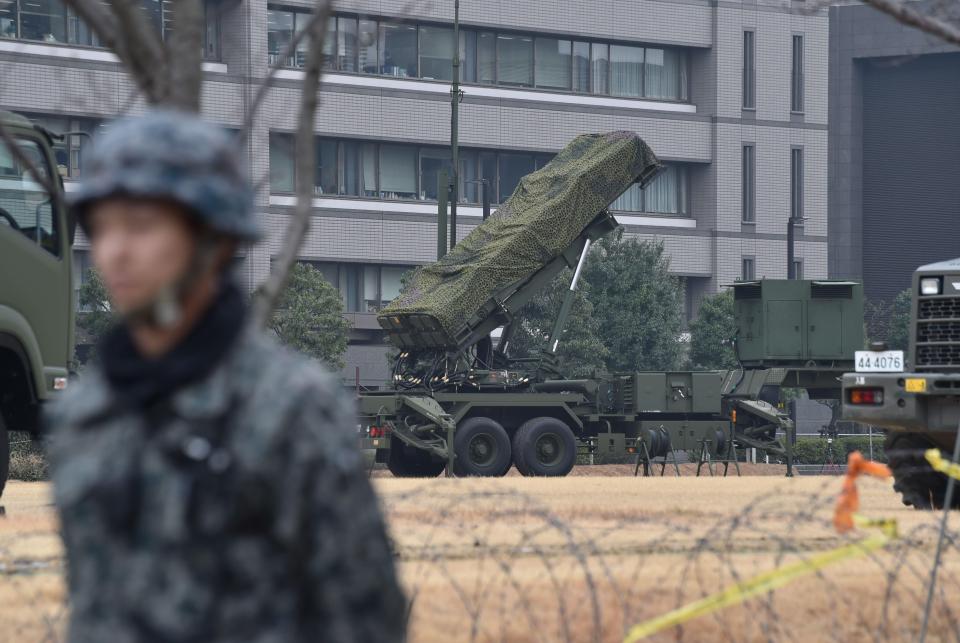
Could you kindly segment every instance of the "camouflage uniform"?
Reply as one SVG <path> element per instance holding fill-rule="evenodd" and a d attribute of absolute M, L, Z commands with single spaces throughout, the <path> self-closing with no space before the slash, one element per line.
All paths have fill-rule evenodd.
<path fill-rule="evenodd" d="M 204 376 L 139 405 L 121 395 L 103 366 L 91 366 L 47 416 L 51 431 L 50 464 L 66 553 L 71 612 L 68 641 L 83 643 L 159 641 L 237 641 L 289 643 L 299 641 L 401 641 L 404 637 L 405 604 L 394 573 L 392 556 L 378 507 L 354 439 L 355 414 L 336 380 L 309 361 L 282 348 L 256 331 L 240 330 L 225 354 Z"/>

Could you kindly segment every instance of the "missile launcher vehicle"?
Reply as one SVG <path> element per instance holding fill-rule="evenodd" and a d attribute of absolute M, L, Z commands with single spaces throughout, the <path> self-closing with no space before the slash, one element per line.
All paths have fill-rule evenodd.
<path fill-rule="evenodd" d="M 730 459 L 737 445 L 763 448 L 789 459 L 790 419 L 777 406 L 781 386 L 798 386 L 839 396 L 838 375 L 852 365 L 852 351 L 862 343 L 862 294 L 858 283 L 766 280 L 734 284 L 739 329 L 736 341 L 742 366 L 734 371 L 598 373 L 590 379 L 566 379 L 557 367 L 556 353 L 590 245 L 619 225 L 607 207 L 635 182 L 645 187 L 662 168 L 653 151 L 633 132 L 578 136 L 545 167 L 523 178 L 511 198 L 436 263 L 417 268 L 399 296 L 378 314 L 379 323 L 398 350 L 391 390 L 361 393 L 358 400 L 362 447 L 376 450 L 376 459 L 400 477 L 437 476 L 446 469 L 454 475 L 502 476 L 514 465 L 523 476 L 562 476 L 570 473 L 579 453 L 608 456 L 634 455 L 646 465 L 677 450 L 696 452 L 703 458 Z M 509 347 L 524 305 L 566 268 L 573 270 L 570 284 L 544 351 L 535 357 L 513 358 Z"/>

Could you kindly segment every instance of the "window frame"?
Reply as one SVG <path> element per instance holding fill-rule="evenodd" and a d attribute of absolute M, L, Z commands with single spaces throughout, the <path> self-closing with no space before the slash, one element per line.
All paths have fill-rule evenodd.
<path fill-rule="evenodd" d="M 741 281 L 753 281 L 757 279 L 756 274 L 756 257 L 752 255 L 743 255 L 741 258 Z"/>
<path fill-rule="evenodd" d="M 791 73 L 791 102 L 790 109 L 791 113 L 800 114 L 804 113 L 805 108 L 804 58 L 804 34 L 792 34 L 792 40 Z"/>
<path fill-rule="evenodd" d="M 507 29 L 489 29 L 478 26 L 461 26 L 460 42 L 453 44 L 461 50 L 461 65 L 467 60 L 472 60 L 474 81 L 464 81 L 464 67 L 461 68 L 461 82 L 466 84 L 577 95 L 612 96 L 626 99 L 685 104 L 690 104 L 690 56 L 688 47 L 588 38 L 578 34 L 563 34 Z M 405 79 L 449 83 L 448 80 L 424 79 L 420 56 L 422 27 L 451 28 L 452 24 L 435 21 L 422 21 L 379 16 L 368 16 L 347 12 L 338 12 L 331 15 L 335 22 L 335 40 L 331 55 L 338 63 L 324 68 L 340 73 L 392 78 L 382 72 L 381 50 L 385 47 L 380 35 L 384 23 L 400 23 L 414 26 L 416 32 L 415 46 L 416 74 Z M 537 39 L 551 39 L 571 42 L 570 65 L 567 88 L 540 85 L 537 73 Z M 682 59 L 677 68 L 677 98 L 651 97 L 647 95 L 646 78 L 647 50 L 651 48 L 662 49 L 666 52 L 678 54 Z M 643 61 L 640 65 L 640 96 L 617 96 L 611 93 L 612 81 L 611 46 L 635 47 L 643 52 Z M 506 82 L 501 79 L 501 35 L 529 39 L 531 48 L 530 57 L 530 84 Z M 370 44 L 378 53 L 375 73 L 360 69 L 359 53 L 362 46 L 359 42 L 361 20 L 375 23 L 375 42 Z M 350 20 L 356 25 L 357 49 L 352 57 L 354 70 L 343 69 L 340 64 L 340 46 L 341 20 Z M 589 45 L 589 59 L 586 68 L 586 91 L 579 91 L 574 87 L 575 67 L 574 52 L 578 43 Z M 491 37 L 493 42 L 492 79 L 487 81 L 481 79 L 482 60 L 480 44 L 485 35 Z M 594 69 L 594 51 L 599 47 L 606 51 L 606 70 L 603 91 L 597 92 L 597 76 Z M 285 11 L 294 14 L 294 34 L 299 30 L 297 16 L 309 15 L 304 9 L 280 4 L 268 4 L 267 11 Z M 301 69 L 302 67 L 283 65 L 284 68 Z M 467 33 L 474 34 L 472 43 Z M 468 47 L 472 44 L 474 50 L 471 54 Z"/>
<path fill-rule="evenodd" d="M 803 222 L 804 215 L 804 148 L 799 146 L 792 146 L 790 154 L 790 216 L 797 223 Z"/>
<path fill-rule="evenodd" d="M 742 104 L 741 108 L 744 110 L 756 110 L 756 34 L 755 30 L 749 29 L 743 30 L 743 45 L 742 94 Z"/>
<path fill-rule="evenodd" d="M 741 173 L 741 223 L 756 224 L 756 144 L 752 142 L 743 142 L 741 149 L 742 156 Z"/>

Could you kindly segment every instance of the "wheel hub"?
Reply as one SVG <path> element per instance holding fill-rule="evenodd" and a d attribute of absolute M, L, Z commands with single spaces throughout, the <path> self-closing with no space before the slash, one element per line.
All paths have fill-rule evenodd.
<path fill-rule="evenodd" d="M 537 440 L 536 447 L 537 458 L 539 462 L 546 465 L 550 465 L 556 462 L 562 453 L 562 448 L 557 436 L 551 434 L 547 434 L 542 436 Z"/>
<path fill-rule="evenodd" d="M 491 437 L 487 435 L 477 435 L 470 443 L 469 449 L 471 461 L 479 465 L 484 465 L 489 463 L 495 455 L 496 449 Z"/>

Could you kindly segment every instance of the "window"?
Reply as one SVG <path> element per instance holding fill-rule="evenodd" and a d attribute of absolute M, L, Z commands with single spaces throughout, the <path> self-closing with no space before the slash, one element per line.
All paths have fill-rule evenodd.
<path fill-rule="evenodd" d="M 468 30 L 461 30 L 460 37 L 460 80 L 466 83 L 476 83 L 478 70 L 477 57 L 478 43 L 477 45 L 478 34 L 476 31 Z"/>
<path fill-rule="evenodd" d="M 572 75 L 572 88 L 574 92 L 583 93 L 590 93 L 590 43 L 584 42 L 573 42 Z"/>
<path fill-rule="evenodd" d="M 66 13 L 65 6 L 58 0 L 20 0 L 20 38 L 25 39 L 56 43 L 66 43 Z"/>
<path fill-rule="evenodd" d="M 682 51 L 675 49 L 646 48 L 645 52 L 644 73 L 644 86 L 643 95 L 648 98 L 661 99 L 686 99 L 686 57 Z"/>
<path fill-rule="evenodd" d="M 572 41 L 550 38 L 537 37 L 535 52 L 535 78 L 537 87 L 569 90 L 571 86 L 572 54 Z"/>
<path fill-rule="evenodd" d="M 503 203 L 510 197 L 523 177 L 535 170 L 535 159 L 533 154 L 519 153 L 499 153 L 499 185 L 500 183 L 499 202 Z"/>
<path fill-rule="evenodd" d="M 438 196 L 438 179 L 440 171 L 451 167 L 451 151 L 444 146 L 368 142 L 320 137 L 314 137 L 315 161 L 313 194 L 378 199 L 436 201 Z M 460 148 L 459 197 L 461 202 L 479 204 L 482 200 L 481 184 L 486 181 L 492 203 L 503 203 L 512 195 L 523 177 L 546 166 L 554 158 L 554 154 L 510 151 L 494 151 Z M 615 210 L 681 215 L 688 214 L 688 170 L 684 164 L 669 165 L 643 192 L 634 185 L 610 207 Z M 270 191 L 276 195 L 295 191 L 294 136 L 284 133 L 270 133 Z"/>
<path fill-rule="evenodd" d="M 31 40 L 53 43 L 101 47 L 97 37 L 81 19 L 61 0 L 0 0 L 0 38 Z M 139 6 L 148 22 L 162 39 L 168 39 L 173 30 L 173 0 L 140 0 Z M 219 13 L 213 0 L 206 0 L 203 5 L 204 27 L 201 32 L 203 57 L 207 59 L 219 59 Z"/>
<path fill-rule="evenodd" d="M 688 55 L 682 47 L 655 48 L 524 33 L 483 31 L 466 27 L 460 31 L 460 78 L 461 82 L 520 87 L 537 87 L 551 90 L 680 101 L 688 100 Z M 337 15 L 330 20 L 323 67 L 345 72 L 445 81 L 452 81 L 453 31 L 451 26 Z M 290 10 L 269 6 L 268 11 L 268 53 L 271 63 L 291 67 L 302 67 L 305 61 L 305 45 L 295 55 L 279 60 L 293 36 L 306 25 L 309 15 L 301 10 Z"/>
<path fill-rule="evenodd" d="M 338 155 L 337 142 L 329 139 L 316 139 L 315 150 L 316 165 L 315 170 L 315 194 L 338 194 Z"/>
<path fill-rule="evenodd" d="M 804 211 L 803 204 L 803 150 L 799 148 L 793 148 L 791 151 L 791 185 L 790 189 L 791 199 L 791 217 L 797 220 L 802 220 Z"/>
<path fill-rule="evenodd" d="M 661 214 L 683 215 L 688 213 L 687 200 L 688 187 L 687 182 L 687 167 L 682 165 L 667 165 L 665 170 L 660 174 L 642 191 L 636 183 L 632 185 L 610 206 L 610 210 L 642 212 Z"/>
<path fill-rule="evenodd" d="M 0 140 L 0 213 L 0 227 L 8 227 L 20 233 L 55 256 L 59 255 L 60 248 L 59 237 L 51 199 L 38 180 L 27 168 L 19 162 L 4 142 Z M 33 163 L 36 169 L 47 178 L 51 177 L 50 169 L 40 146 L 35 141 L 23 138 L 17 138 L 18 147 Z"/>
<path fill-rule="evenodd" d="M 454 48 L 453 30 L 449 28 L 421 26 L 420 31 L 420 50 L 419 54 L 420 78 L 442 80 L 452 80 L 452 67 Z"/>
<path fill-rule="evenodd" d="M 609 45 L 597 43 L 591 43 L 591 93 L 604 95 L 609 93 Z"/>
<path fill-rule="evenodd" d="M 333 55 L 336 61 L 336 69 L 348 72 L 357 72 L 358 33 L 357 18 L 337 17 L 336 22 L 337 26 L 336 47 Z"/>
<path fill-rule="evenodd" d="M 271 190 L 275 192 L 294 192 L 294 153 L 293 136 L 270 134 L 269 141 L 269 165 Z"/>
<path fill-rule="evenodd" d="M 791 95 L 791 111 L 796 112 L 804 112 L 804 80 L 803 76 L 804 72 L 803 59 L 803 35 L 794 35 L 792 41 L 792 72 Z"/>
<path fill-rule="evenodd" d="M 755 257 L 742 257 L 742 268 L 741 279 L 744 281 L 750 281 L 756 279 L 755 266 Z"/>
<path fill-rule="evenodd" d="M 53 148 L 58 173 L 65 178 L 76 178 L 80 176 L 83 152 L 100 126 L 100 122 L 95 119 L 62 117 L 42 115 L 28 115 L 31 121 L 55 134 L 62 134 L 70 131 L 85 132 L 90 135 L 74 135 L 66 137 L 62 141 L 54 139 Z"/>
<path fill-rule="evenodd" d="M 644 48 L 613 45 L 610 48 L 610 65 L 611 69 L 610 94 L 614 96 L 631 97 L 641 97 L 643 89 Z"/>
<path fill-rule="evenodd" d="M 380 197 L 386 199 L 416 199 L 418 194 L 417 187 L 417 147 L 408 145 L 380 145 Z"/>
<path fill-rule="evenodd" d="M 755 33 L 752 31 L 743 31 L 743 67 L 742 90 L 742 109 L 755 109 L 756 105 L 756 98 L 755 93 L 756 89 L 755 78 L 755 49 L 754 45 Z"/>
<path fill-rule="evenodd" d="M 438 148 L 423 148 L 420 153 L 420 178 L 421 182 L 420 193 L 420 198 L 424 200 L 438 200 L 440 170 L 451 168 L 451 154 L 448 149 Z M 461 155 L 465 157 L 470 155 L 465 152 Z"/>
<path fill-rule="evenodd" d="M 378 29 L 376 20 L 360 19 L 358 25 L 358 70 L 364 73 L 374 74 L 378 73 L 379 68 L 378 63 L 378 46 L 377 39 Z"/>
<path fill-rule="evenodd" d="M 288 48 L 293 39 L 295 19 L 293 12 L 287 11 L 268 10 L 268 29 L 267 36 L 268 60 L 270 65 L 282 64 L 289 67 L 297 66 L 295 57 L 281 58 Z"/>
<path fill-rule="evenodd" d="M 380 26 L 379 55 L 379 73 L 383 75 L 403 78 L 408 77 L 417 77 L 417 29 L 416 25 L 401 23 L 390 23 L 382 22 Z"/>
<path fill-rule="evenodd" d="M 742 221 L 749 223 L 755 222 L 756 175 L 755 160 L 755 148 L 753 144 L 745 144 L 742 148 Z"/>
<path fill-rule="evenodd" d="M 533 40 L 531 36 L 508 34 L 497 34 L 497 83 L 507 85 L 533 86 Z"/>
<path fill-rule="evenodd" d="M 401 287 L 401 278 L 407 272 L 413 269 L 413 266 L 320 262 L 303 262 L 311 265 L 323 274 L 324 278 L 339 291 L 344 304 L 345 312 L 353 312 L 376 313 L 399 295 Z"/>
<path fill-rule="evenodd" d="M 492 84 L 496 83 L 496 39 L 495 34 L 487 32 L 479 33 L 478 42 L 478 55 L 477 53 L 479 82 L 483 84 Z"/>

